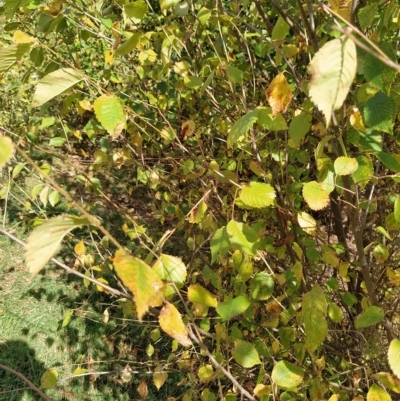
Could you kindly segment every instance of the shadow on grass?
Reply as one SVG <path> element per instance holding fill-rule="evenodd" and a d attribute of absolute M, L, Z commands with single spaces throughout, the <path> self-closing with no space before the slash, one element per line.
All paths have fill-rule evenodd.
<path fill-rule="evenodd" d="M 20 340 L 0 342 L 0 363 L 21 373 L 38 387 L 40 386 L 40 382 L 41 376 L 45 370 L 45 365 L 35 357 L 35 350 L 30 347 L 25 341 Z M 24 399 L 35 400 L 43 399 L 29 387 L 25 382 L 15 374 L 0 368 L 0 400 L 15 401 Z"/>

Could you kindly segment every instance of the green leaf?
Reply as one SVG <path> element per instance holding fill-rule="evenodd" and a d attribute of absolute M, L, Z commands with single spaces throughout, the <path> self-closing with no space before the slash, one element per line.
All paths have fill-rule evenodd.
<path fill-rule="evenodd" d="M 32 103 L 32 107 L 38 107 L 62 93 L 84 79 L 84 76 L 78 71 L 72 68 L 68 68 L 64 69 L 61 69 L 51 72 L 41 79 L 38 83 L 34 94 Z"/>
<path fill-rule="evenodd" d="M 32 43 L 21 43 L 19 44 L 12 44 L 8 46 L 4 47 L 0 49 L 0 73 L 5 72 L 17 62 L 18 60 L 22 58 L 24 54 L 30 50 Z"/>
<path fill-rule="evenodd" d="M 294 142 L 297 147 L 302 140 L 309 131 L 311 127 L 312 116 L 310 114 L 303 112 L 293 118 L 289 126 L 289 136 Z"/>
<path fill-rule="evenodd" d="M 0 168 L 4 167 L 6 163 L 10 160 L 14 153 L 14 147 L 11 138 L 3 136 L 4 137 L 0 137 Z"/>
<path fill-rule="evenodd" d="M 256 231 L 247 225 L 243 223 L 239 223 L 231 219 L 227 226 L 227 231 L 231 245 L 247 254 L 252 255 L 256 253 L 258 243 L 257 242 L 259 239 Z"/>
<path fill-rule="evenodd" d="M 253 344 L 245 341 L 238 341 L 235 346 L 232 352 L 233 357 L 237 363 L 241 366 L 245 368 L 250 368 L 258 364 L 261 364 L 258 353 Z"/>
<path fill-rule="evenodd" d="M 351 158 L 342 156 L 337 158 L 334 163 L 334 169 L 336 174 L 342 176 L 351 174 L 357 170 L 358 166 L 357 160 L 355 158 Z"/>
<path fill-rule="evenodd" d="M 244 312 L 250 305 L 249 300 L 244 296 L 240 296 L 221 303 L 217 306 L 216 311 L 224 320 L 228 320 L 235 316 L 236 316 Z"/>
<path fill-rule="evenodd" d="M 97 119 L 106 130 L 112 137 L 114 139 L 119 136 L 123 129 L 126 121 L 126 116 L 123 102 L 119 98 L 115 96 L 102 95 L 98 98 L 94 102 L 93 106 Z"/>
<path fill-rule="evenodd" d="M 206 383 L 210 381 L 213 377 L 215 373 L 212 365 L 204 365 L 199 368 L 198 373 L 199 379 L 201 383 Z"/>
<path fill-rule="evenodd" d="M 258 116 L 258 109 L 255 109 L 240 118 L 233 126 L 230 131 L 228 135 L 227 142 L 228 147 L 232 147 L 238 142 L 244 139 L 252 126 L 257 122 Z"/>
<path fill-rule="evenodd" d="M 153 302 L 157 300 L 159 296 L 159 292 L 163 287 L 163 283 L 157 273 L 143 261 L 133 256 L 125 254 L 121 251 L 117 251 L 113 261 L 113 263 L 116 273 L 123 283 L 134 295 L 138 317 L 141 322 L 143 317 L 143 316 L 149 309 Z"/>
<path fill-rule="evenodd" d="M 51 138 L 49 142 L 49 146 L 58 147 L 60 147 L 64 145 L 66 141 L 66 138 L 58 137 L 53 137 L 55 138 Z"/>
<path fill-rule="evenodd" d="M 287 361 L 279 361 L 273 368 L 271 377 L 273 382 L 280 387 L 286 389 L 292 389 L 298 386 L 302 383 L 304 374 L 304 370 L 298 366 L 295 365 Z"/>
<path fill-rule="evenodd" d="M 62 323 L 62 327 L 67 327 L 71 319 L 74 314 L 74 310 L 68 309 L 64 314 L 63 322 Z"/>
<path fill-rule="evenodd" d="M 236 67 L 232 66 L 227 66 L 227 73 L 229 81 L 233 83 L 241 84 L 243 81 L 243 71 Z"/>
<path fill-rule="evenodd" d="M 318 285 L 315 285 L 311 291 L 303 295 L 302 300 L 302 314 L 306 338 L 306 342 L 305 345 L 310 352 L 314 352 L 325 339 L 328 332 L 328 326 L 325 318 L 327 311 L 327 304 L 324 293 Z"/>
<path fill-rule="evenodd" d="M 400 154 L 396 153 L 391 154 L 382 151 L 378 152 L 375 152 L 375 154 L 380 161 L 388 168 L 394 172 L 400 172 Z"/>
<path fill-rule="evenodd" d="M 197 76 L 185 76 L 184 79 L 184 84 L 189 88 L 194 89 L 198 89 L 202 87 L 203 83 L 202 78 L 201 78 Z"/>
<path fill-rule="evenodd" d="M 137 47 L 143 35 L 142 33 L 135 33 L 127 40 L 120 45 L 116 50 L 114 54 L 115 56 L 124 55 L 129 53 Z"/>
<path fill-rule="evenodd" d="M 187 274 L 187 268 L 183 261 L 179 258 L 174 256 L 165 254 L 161 254 L 161 255 L 154 264 L 152 268 L 158 275 L 162 280 L 169 282 L 173 282 L 179 289 L 183 286 L 186 280 Z"/>
<path fill-rule="evenodd" d="M 91 225 L 91 222 L 87 218 L 83 217 L 70 216 L 66 215 L 62 215 L 48 220 L 33 230 L 28 239 L 26 250 L 26 263 L 29 271 L 33 276 L 37 274 L 54 255 L 60 250 L 61 242 L 66 234 L 77 227 L 81 227 L 85 225 Z"/>
<path fill-rule="evenodd" d="M 230 247 L 230 242 L 226 226 L 225 226 L 218 229 L 215 233 L 213 237 L 210 242 L 211 256 L 211 263 L 214 263 L 215 261 L 220 260 L 225 257 Z"/>
<path fill-rule="evenodd" d="M 53 207 L 57 205 L 60 199 L 60 195 L 58 191 L 56 190 L 55 190 L 51 192 L 48 198 L 48 200 L 51 206 Z"/>
<path fill-rule="evenodd" d="M 286 22 L 280 15 L 272 31 L 271 38 L 274 43 L 275 46 L 280 46 L 278 45 L 282 42 L 280 41 L 285 38 L 289 32 L 290 28 L 290 27 Z"/>
<path fill-rule="evenodd" d="M 352 175 L 352 176 L 354 180 L 360 187 L 364 189 L 372 177 L 374 173 L 372 161 L 370 157 L 368 156 L 358 156 L 357 159 L 358 166 L 356 170 Z"/>
<path fill-rule="evenodd" d="M 331 320 L 336 323 L 341 323 L 343 319 L 343 310 L 337 305 L 332 302 L 330 302 L 328 308 L 328 315 Z"/>
<path fill-rule="evenodd" d="M 211 15 L 211 10 L 207 8 L 204 7 L 200 9 L 197 15 L 197 19 L 198 18 L 201 25 L 205 26 L 207 23 L 207 22 Z"/>
<path fill-rule="evenodd" d="M 390 390 L 399 394 L 400 392 L 400 381 L 398 378 L 391 374 L 387 372 L 381 372 L 371 375 L 372 378 L 381 382 L 384 386 Z"/>
<path fill-rule="evenodd" d="M 395 101 L 384 93 L 379 91 L 371 98 L 366 102 L 363 108 L 363 117 L 365 126 L 372 130 L 376 130 L 383 131 L 392 135 L 393 131 L 393 126 L 396 115 L 397 109 Z"/>
<path fill-rule="evenodd" d="M 148 11 L 148 7 L 146 1 L 143 0 L 139 0 L 132 3 L 126 4 L 124 6 L 124 11 L 128 18 L 131 18 L 133 22 L 137 24 L 140 23 L 143 18 L 144 18 Z"/>
<path fill-rule="evenodd" d="M 368 327 L 375 324 L 380 323 L 384 318 L 384 312 L 381 308 L 374 306 L 369 307 L 366 311 L 356 318 L 355 322 L 355 326 L 357 329 L 362 328 Z"/>
<path fill-rule="evenodd" d="M 263 183 L 254 182 L 250 182 L 250 184 L 242 189 L 239 197 L 242 202 L 247 206 L 257 208 L 261 208 L 270 206 L 274 204 L 274 200 L 276 196 L 275 190 L 271 185 Z"/>
<path fill-rule="evenodd" d="M 389 251 L 387 247 L 383 244 L 380 243 L 375 246 L 373 250 L 373 255 L 378 263 L 384 263 L 389 257 Z"/>
<path fill-rule="evenodd" d="M 321 187 L 321 184 L 315 181 L 307 182 L 303 187 L 302 192 L 304 199 L 312 210 L 320 210 L 324 209 L 328 205 L 330 201 L 328 192 Z"/>
<path fill-rule="evenodd" d="M 204 305 L 204 306 L 216 308 L 218 304 L 217 297 L 213 295 L 207 290 L 199 284 L 195 284 L 188 287 L 188 300 L 196 304 Z"/>
<path fill-rule="evenodd" d="M 400 340 L 396 339 L 395 339 L 391 341 L 388 351 L 388 359 L 389 365 L 394 374 L 399 378 L 400 378 Z"/>
<path fill-rule="evenodd" d="M 367 394 L 367 401 L 392 401 L 392 399 L 388 393 L 383 388 L 378 385 L 374 383 L 375 384 L 372 384 Z"/>
<path fill-rule="evenodd" d="M 400 222 L 400 195 L 397 195 L 395 200 L 394 207 L 394 217 L 396 221 L 396 222 Z"/>
<path fill-rule="evenodd" d="M 359 9 L 358 14 L 357 12 L 358 21 L 360 24 L 361 29 L 364 31 L 372 23 L 378 11 L 379 7 L 378 3 L 374 3 L 366 6 Z M 376 62 L 380 62 L 375 58 Z M 369 81 L 368 77 L 366 79 Z"/>
<path fill-rule="evenodd" d="M 43 389 L 50 389 L 54 387 L 55 387 L 56 383 L 57 383 L 58 375 L 57 371 L 54 369 L 50 369 L 46 371 L 42 374 L 41 381 L 41 386 L 39 386 Z"/>
<path fill-rule="evenodd" d="M 160 4 L 161 11 L 174 7 L 179 4 L 181 0 L 159 0 Z"/>
<path fill-rule="evenodd" d="M 310 64 L 311 81 L 309 88 L 309 94 L 313 102 L 324 114 L 328 127 L 330 122 L 332 112 L 340 108 L 345 100 L 355 76 L 357 68 L 357 56 L 356 47 L 353 41 L 347 37 L 343 36 L 341 38 L 335 39 L 328 42 L 316 53 Z"/>
<path fill-rule="evenodd" d="M 272 276 L 267 273 L 261 272 L 256 274 L 253 278 L 250 283 L 250 289 L 251 297 L 256 300 L 265 300 L 271 297 L 273 293 L 274 289 L 274 280 Z"/>

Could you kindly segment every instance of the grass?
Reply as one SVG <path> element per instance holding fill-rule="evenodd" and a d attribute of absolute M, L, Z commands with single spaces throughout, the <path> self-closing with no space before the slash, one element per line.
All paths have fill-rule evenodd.
<path fill-rule="evenodd" d="M 120 312 L 115 303 L 107 294 L 88 292 L 79 280 L 64 274 L 62 270 L 49 266 L 44 273 L 37 276 L 30 282 L 23 261 L 23 249 L 4 236 L 0 235 L 0 363 L 20 372 L 39 387 L 44 371 L 51 368 L 56 370 L 60 379 L 58 384 L 54 389 L 46 390 L 46 394 L 55 400 L 128 400 L 138 398 L 137 387 L 142 380 L 147 381 L 149 393 L 147 400 L 165 399 L 184 394 L 187 388 L 175 385 L 186 376 L 180 372 L 169 373 L 167 381 L 158 393 L 152 381 L 152 372 L 158 364 L 163 365 L 163 357 L 168 356 L 171 349 L 171 342 L 166 339 L 154 344 L 159 361 L 146 355 L 145 349 L 150 342 L 149 333 L 156 325 L 139 325 L 134 322 L 119 319 Z M 31 390 L 15 375 L 0 369 L 0 401 L 27 401 L 41 399 L 38 395 Z M 120 371 L 127 366 L 137 372 L 127 384 L 121 381 L 121 373 L 75 379 L 61 380 L 72 374 L 77 367 L 98 371 Z M 64 317 L 68 310 L 73 310 L 74 314 L 67 327 L 62 327 Z M 103 312 L 108 307 L 111 317 L 107 325 L 102 322 Z"/>

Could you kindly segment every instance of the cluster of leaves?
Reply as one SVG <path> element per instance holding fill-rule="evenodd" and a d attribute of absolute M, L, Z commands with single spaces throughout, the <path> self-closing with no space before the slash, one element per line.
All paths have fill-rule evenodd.
<path fill-rule="evenodd" d="M 81 241 L 74 247 L 86 288 L 121 296 L 112 286 L 117 276 L 134 297 L 126 295 L 124 313 L 142 320 L 148 312 L 157 316 L 161 329 L 174 339 L 173 348 L 187 347 L 183 368 L 191 368 L 188 378 L 204 384 L 201 400 L 236 399 L 236 391 L 248 398 L 266 400 L 277 394 L 283 400 L 333 400 L 390 399 L 389 390 L 400 394 L 399 380 L 389 372 L 387 360 L 395 374 L 400 374 L 397 303 L 400 272 L 396 235 L 400 228 L 400 195 L 396 193 L 400 163 L 398 151 L 399 67 L 395 62 L 400 8 L 394 0 L 381 4 L 372 0 L 355 11 L 351 1 L 329 1 L 331 7 L 309 1 L 182 1 L 171 0 L 100 3 L 55 0 L 47 5 L 33 1 L 6 0 L 0 10 L 7 22 L 1 36 L 0 69 L 6 89 L 15 92 L 15 99 L 4 101 L 3 131 L 11 137 L 0 137 L 0 163 L 5 166 L 15 151 L 26 160 L 13 168 L 13 181 L 28 165 L 47 180 L 32 189 L 31 200 L 55 207 L 63 194 L 70 201 L 71 214 L 49 219 L 34 230 L 27 245 L 27 265 L 36 275 L 56 252 L 64 237 L 72 230 L 87 224 L 99 235 L 96 259 L 87 253 Z M 134 198 L 139 188 L 147 190 L 142 207 L 135 206 L 136 219 L 129 217 L 129 209 L 119 208 L 127 240 L 121 245 L 96 217 L 96 203 L 88 200 L 83 208 L 51 179 L 52 163 L 34 164 L 24 151 L 38 147 L 61 157 L 86 161 L 75 167 L 75 179 L 107 205 L 111 205 L 104 178 L 113 171 L 129 172 L 122 177 L 114 175 L 111 181 L 117 192 Z M 161 234 L 140 213 L 150 215 L 166 228 Z M 4 199 L 12 188 L 12 182 L 0 189 Z M 188 400 L 196 396 L 194 388 L 182 398 Z"/>

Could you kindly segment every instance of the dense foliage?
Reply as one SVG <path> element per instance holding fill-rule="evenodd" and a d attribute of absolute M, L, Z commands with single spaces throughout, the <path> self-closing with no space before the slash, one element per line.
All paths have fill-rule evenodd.
<path fill-rule="evenodd" d="M 106 310 L 105 319 L 134 317 L 146 325 L 147 316 L 157 317 L 162 331 L 173 338 L 171 355 L 185 347 L 177 365 L 193 385 L 182 400 L 246 399 L 315 400 L 390 400 L 389 392 L 400 393 L 400 368 L 398 332 L 399 263 L 400 195 L 396 192 L 400 169 L 398 112 L 400 105 L 400 83 L 397 62 L 400 7 L 395 0 L 358 2 L 330 0 L 330 6 L 309 0 L 182 1 L 176 0 L 64 1 L 6 0 L 0 4 L 0 132 L 0 164 L 13 167 L 0 192 L 6 204 L 22 176 L 36 173 L 41 181 L 30 190 L 18 213 L 32 233 L 27 244 L 27 266 L 36 275 L 56 252 L 63 240 L 72 246 L 75 260 L 73 274 L 80 274 L 88 292 L 99 291 L 120 299 L 120 310 Z M 166 377 L 161 366 L 154 369 L 153 383 L 160 388 Z M 49 370 L 44 376 L 44 388 L 57 383 Z M 160 338 L 158 328 L 149 339 L 149 347 Z M 68 213 L 59 214 L 60 204 Z"/>

